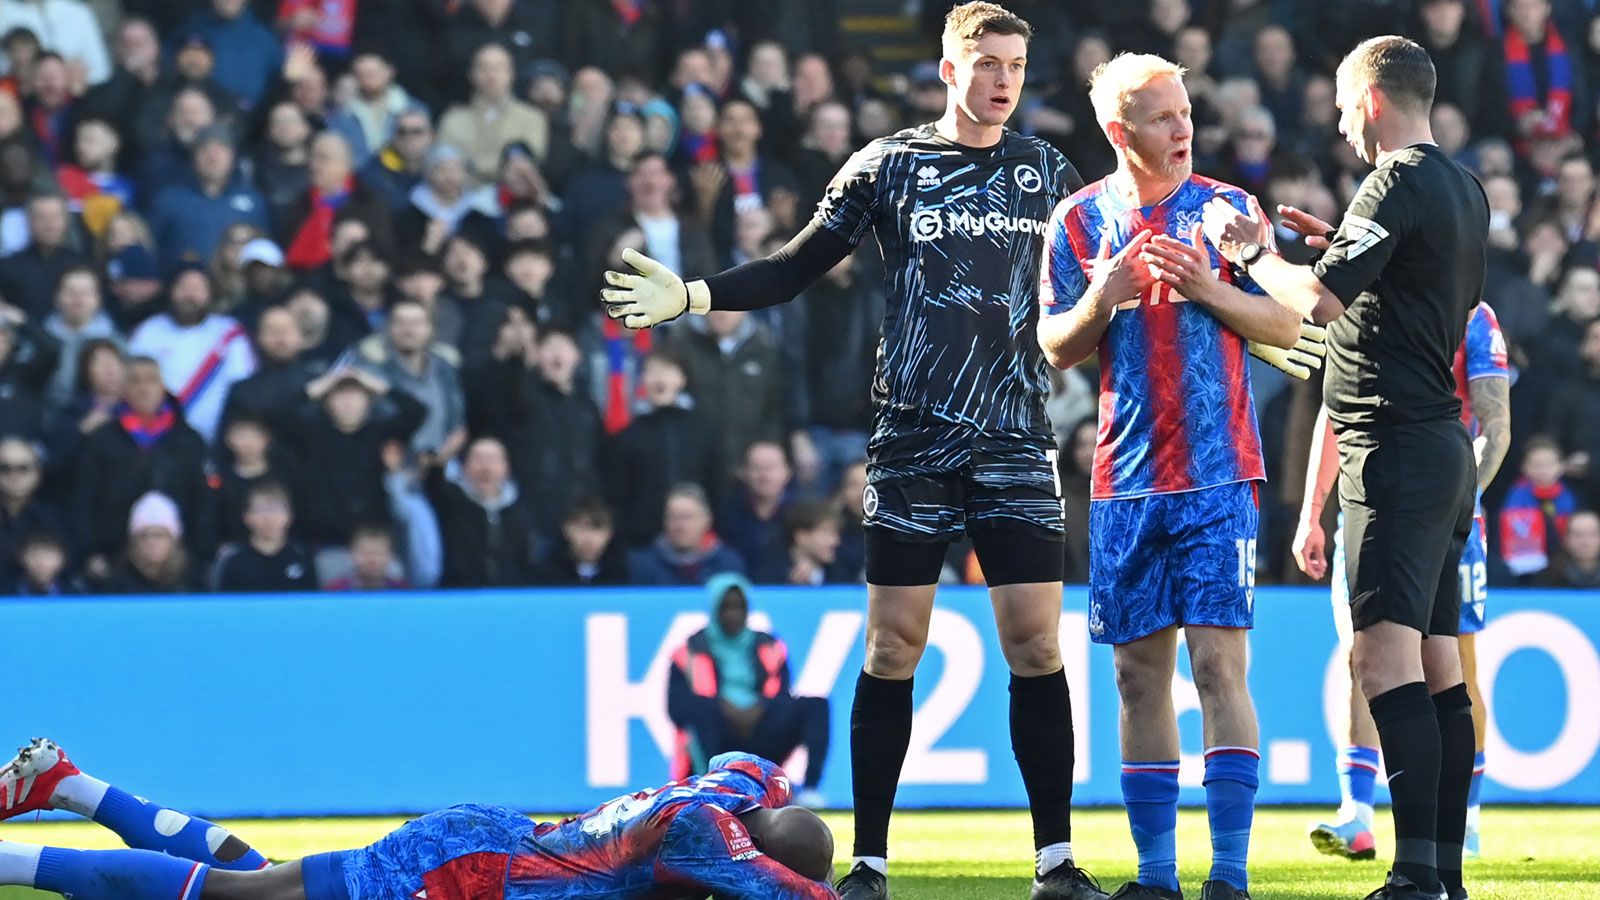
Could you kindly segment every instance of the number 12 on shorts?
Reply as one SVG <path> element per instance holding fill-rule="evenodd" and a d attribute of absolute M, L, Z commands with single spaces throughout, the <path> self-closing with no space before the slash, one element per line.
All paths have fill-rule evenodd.
<path fill-rule="evenodd" d="M 1253 606 L 1253 591 L 1256 575 L 1257 539 L 1250 539 L 1240 538 L 1235 540 L 1238 553 L 1238 585 L 1245 589 L 1247 604 Z"/>

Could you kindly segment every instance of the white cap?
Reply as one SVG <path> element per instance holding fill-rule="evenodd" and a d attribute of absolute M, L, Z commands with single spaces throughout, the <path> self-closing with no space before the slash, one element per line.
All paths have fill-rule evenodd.
<path fill-rule="evenodd" d="M 129 523 L 129 531 L 130 535 L 149 528 L 161 528 L 170 532 L 174 538 L 181 538 L 183 530 L 178 508 L 173 500 L 166 495 L 156 491 L 150 491 L 141 496 L 132 507 Z"/>
<path fill-rule="evenodd" d="M 239 251 L 237 264 L 242 268 L 252 263 L 260 263 L 275 268 L 283 267 L 285 260 L 283 252 L 272 240 L 265 238 L 255 238 L 245 243 Z"/>

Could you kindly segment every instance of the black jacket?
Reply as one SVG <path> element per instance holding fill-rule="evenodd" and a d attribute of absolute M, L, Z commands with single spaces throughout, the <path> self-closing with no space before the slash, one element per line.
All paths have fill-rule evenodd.
<path fill-rule="evenodd" d="M 578 566 L 566 544 L 560 543 L 542 568 L 538 579 L 541 584 L 556 586 L 620 585 L 628 583 L 629 574 L 626 556 L 618 542 L 614 540 L 606 549 L 598 562 L 596 571 L 587 577 L 579 572 Z"/>
<path fill-rule="evenodd" d="M 218 592 L 292 592 L 315 591 L 319 587 L 316 567 L 311 554 L 301 544 L 290 542 L 275 555 L 266 556 L 247 542 L 226 544 L 221 549 L 211 575 L 211 590 Z"/>
<path fill-rule="evenodd" d="M 532 370 L 515 361 L 497 363 L 468 382 L 469 412 L 475 431 L 495 435 L 506 445 L 515 476 L 524 497 L 530 502 L 541 533 L 553 536 L 569 503 L 576 497 L 599 492 L 602 431 L 599 413 L 589 395 L 579 391 L 564 394 Z"/>
<path fill-rule="evenodd" d="M 130 510 L 141 495 L 154 489 L 168 496 L 177 504 L 184 528 L 183 539 L 193 559 L 209 559 L 216 545 L 211 491 L 207 483 L 207 454 L 203 438 L 180 419 L 147 450 L 141 450 L 118 420 L 112 418 L 86 437 L 80 454 L 77 478 L 77 529 L 79 546 L 86 555 L 114 555 L 126 545 Z"/>
<path fill-rule="evenodd" d="M 427 494 L 437 517 L 444 546 L 444 556 L 441 587 L 462 587 L 522 586 L 534 583 L 537 533 L 531 508 L 518 494 L 516 485 L 508 482 L 493 503 L 485 504 L 474 497 L 458 482 L 445 479 L 440 469 L 432 468 L 426 480 Z"/>
<path fill-rule="evenodd" d="M 44 437 L 45 406 L 44 393 L 56 369 L 60 354 L 60 343 L 31 320 L 13 327 L 10 353 L 0 364 L 0 435 L 17 435 L 34 442 Z"/>
<path fill-rule="evenodd" d="M 605 470 L 619 539 L 631 546 L 641 546 L 652 540 L 662 528 L 666 497 L 671 487 L 683 481 L 697 484 L 713 495 L 713 509 L 720 476 L 718 457 L 718 437 L 715 428 L 698 414 L 676 407 L 665 407 L 640 416 L 614 438 L 607 453 L 610 461 Z"/>

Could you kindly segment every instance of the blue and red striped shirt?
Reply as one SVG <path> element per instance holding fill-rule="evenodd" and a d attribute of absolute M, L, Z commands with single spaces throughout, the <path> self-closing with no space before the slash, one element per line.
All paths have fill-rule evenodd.
<path fill-rule="evenodd" d="M 1097 445 L 1092 476 L 1092 499 L 1120 499 L 1195 490 L 1244 481 L 1266 480 L 1247 362 L 1247 342 L 1202 307 L 1157 282 L 1145 296 L 1118 309 L 1099 344 L 1100 396 Z M 1113 254 L 1145 228 L 1186 241 L 1210 199 L 1221 197 L 1246 214 L 1253 214 L 1245 190 L 1194 174 L 1158 205 L 1140 208 L 1127 204 L 1102 178 L 1060 203 L 1047 228 L 1040 297 L 1045 316 L 1071 310 L 1087 291 L 1091 275 L 1084 264 L 1095 259 L 1105 238 Z M 1250 278 L 1232 270 L 1208 244 L 1219 278 L 1253 294 L 1265 294 Z"/>

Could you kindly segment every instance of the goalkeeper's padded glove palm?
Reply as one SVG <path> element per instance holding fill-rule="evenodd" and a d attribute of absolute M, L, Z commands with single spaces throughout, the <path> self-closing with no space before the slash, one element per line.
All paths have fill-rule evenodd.
<path fill-rule="evenodd" d="M 709 290 L 704 281 L 684 282 L 682 278 L 660 263 L 631 248 L 623 251 L 622 260 L 641 274 L 607 271 L 604 281 L 618 289 L 605 289 L 600 293 L 609 317 L 622 320 L 624 326 L 633 329 L 643 329 L 673 321 L 688 311 L 701 315 L 709 310 Z"/>
<path fill-rule="evenodd" d="M 1311 323 L 1302 323 L 1300 338 L 1293 348 L 1285 349 L 1253 341 L 1248 344 L 1250 354 L 1293 377 L 1300 380 L 1308 380 L 1314 370 L 1322 367 L 1326 349 L 1326 330 Z"/>

